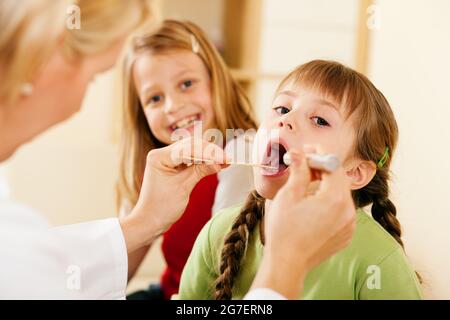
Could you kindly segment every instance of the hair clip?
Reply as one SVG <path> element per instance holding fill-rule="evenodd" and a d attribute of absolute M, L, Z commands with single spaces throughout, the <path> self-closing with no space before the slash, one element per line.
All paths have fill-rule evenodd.
<path fill-rule="evenodd" d="M 389 157 L 389 148 L 390 147 L 386 146 L 382 157 L 381 158 L 378 162 L 377 165 L 377 167 L 381 169 L 385 164 L 387 161 Z"/>
<path fill-rule="evenodd" d="M 199 50 L 199 44 L 197 40 L 193 34 L 191 34 L 191 39 L 192 51 L 196 54 L 198 54 Z"/>

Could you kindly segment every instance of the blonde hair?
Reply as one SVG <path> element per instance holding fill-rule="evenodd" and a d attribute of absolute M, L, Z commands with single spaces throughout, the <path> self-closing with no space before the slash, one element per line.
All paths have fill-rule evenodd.
<path fill-rule="evenodd" d="M 2 0 L 0 4 L 0 67 L 2 71 L 2 83 L 0 89 L 0 97 L 9 103 L 16 101 L 20 94 L 21 86 L 26 82 L 31 81 L 59 42 L 63 42 L 63 50 L 66 57 L 76 59 L 106 50 L 118 39 L 124 36 L 125 31 L 151 20 L 154 15 L 152 0 L 134 0 L 130 1 L 116 0 L 20 0 Z M 72 4 L 80 7 L 81 29 L 65 30 L 65 24 L 69 16 L 67 11 Z"/>
<path fill-rule="evenodd" d="M 130 205 L 135 205 L 137 201 L 145 166 L 145 159 L 149 151 L 163 146 L 154 136 L 149 127 L 145 116 L 132 79 L 132 70 L 136 56 L 143 53 L 150 54 L 157 54 L 175 50 L 187 50 L 194 51 L 202 60 L 209 73 L 211 81 L 211 93 L 216 125 L 225 138 L 227 129 L 252 129 L 257 127 L 255 117 L 250 104 L 243 90 L 231 74 L 225 63 L 218 52 L 202 30 L 193 23 L 171 20 L 165 20 L 157 29 L 150 33 L 136 38 L 132 43 L 124 65 L 123 105 L 123 123 L 121 145 L 120 175 L 117 187 L 117 203 L 120 208 L 126 200 Z"/>

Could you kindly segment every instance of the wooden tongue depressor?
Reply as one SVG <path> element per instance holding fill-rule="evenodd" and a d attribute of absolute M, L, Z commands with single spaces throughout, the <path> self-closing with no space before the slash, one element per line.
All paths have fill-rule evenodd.
<path fill-rule="evenodd" d="M 339 160 L 337 156 L 332 154 L 306 154 L 307 161 L 309 166 L 314 169 L 321 170 L 329 172 L 333 172 L 338 168 L 340 164 Z M 283 162 L 288 166 L 292 163 L 289 152 L 286 152 L 283 157 Z"/>
<path fill-rule="evenodd" d="M 228 162 L 225 164 L 233 165 L 250 166 L 254 167 L 254 166 L 263 168 L 272 169 L 277 169 L 277 167 L 267 165 L 263 165 L 258 163 L 254 163 L 236 162 Z M 203 159 L 197 158 L 183 158 L 183 160 L 194 161 L 203 162 L 207 163 L 209 161 Z"/>
<path fill-rule="evenodd" d="M 306 154 L 307 160 L 310 167 L 315 169 L 324 171 L 331 172 L 335 171 L 339 166 L 339 160 L 337 156 L 332 154 Z M 254 166 L 263 168 L 275 170 L 279 168 L 275 166 L 264 165 L 257 163 L 233 162 L 227 162 L 227 164 L 232 165 L 250 166 Z M 285 165 L 289 166 L 292 162 L 290 156 L 288 152 L 286 152 L 283 157 L 283 161 Z M 205 162 L 205 159 L 195 158 L 184 158 L 184 160 L 192 161 Z"/>

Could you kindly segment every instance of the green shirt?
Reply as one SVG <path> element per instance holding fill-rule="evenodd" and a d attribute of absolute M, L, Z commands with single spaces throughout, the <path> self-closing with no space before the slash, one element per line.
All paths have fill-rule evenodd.
<path fill-rule="evenodd" d="M 370 216 L 360 208 L 357 212 L 356 229 L 351 244 L 313 269 L 308 275 L 304 284 L 304 292 L 298 297 L 305 299 L 421 299 L 422 295 L 419 282 L 405 255 L 401 246 Z M 239 213 L 241 207 L 232 207 L 219 212 L 203 229 L 198 237 L 182 274 L 178 299 L 213 299 L 214 283 L 219 273 L 220 256 L 225 236 L 231 228 L 233 222 Z M 255 276 L 263 254 L 263 247 L 260 240 L 259 226 L 257 226 L 249 238 L 247 250 L 233 288 L 233 299 L 242 299 L 249 289 Z"/>

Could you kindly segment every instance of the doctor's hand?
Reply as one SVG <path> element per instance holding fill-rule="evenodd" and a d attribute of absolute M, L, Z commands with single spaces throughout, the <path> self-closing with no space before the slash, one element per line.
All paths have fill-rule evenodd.
<path fill-rule="evenodd" d="M 130 214 L 121 219 L 121 224 L 127 246 L 127 251 L 131 252 L 143 246 L 148 245 L 180 218 L 188 203 L 190 194 L 194 187 L 203 177 L 216 173 L 226 166 L 225 151 L 213 143 L 202 140 L 187 138 L 166 147 L 152 150 L 148 153 L 142 186 L 137 204 Z"/>
<path fill-rule="evenodd" d="M 352 200 L 349 183 L 342 167 L 332 173 L 321 172 L 320 177 L 320 184 L 315 193 L 311 194 L 312 175 L 317 176 L 316 172 L 312 172 L 303 153 L 295 150 L 290 150 L 293 162 L 290 167 L 290 176 L 285 185 L 279 190 L 266 214 L 264 223 L 266 241 L 264 251 L 264 258 L 252 288 L 271 288 L 290 299 L 297 299 L 302 290 L 304 278 L 309 271 L 318 264 L 349 244 L 354 231 L 356 211 Z"/>

